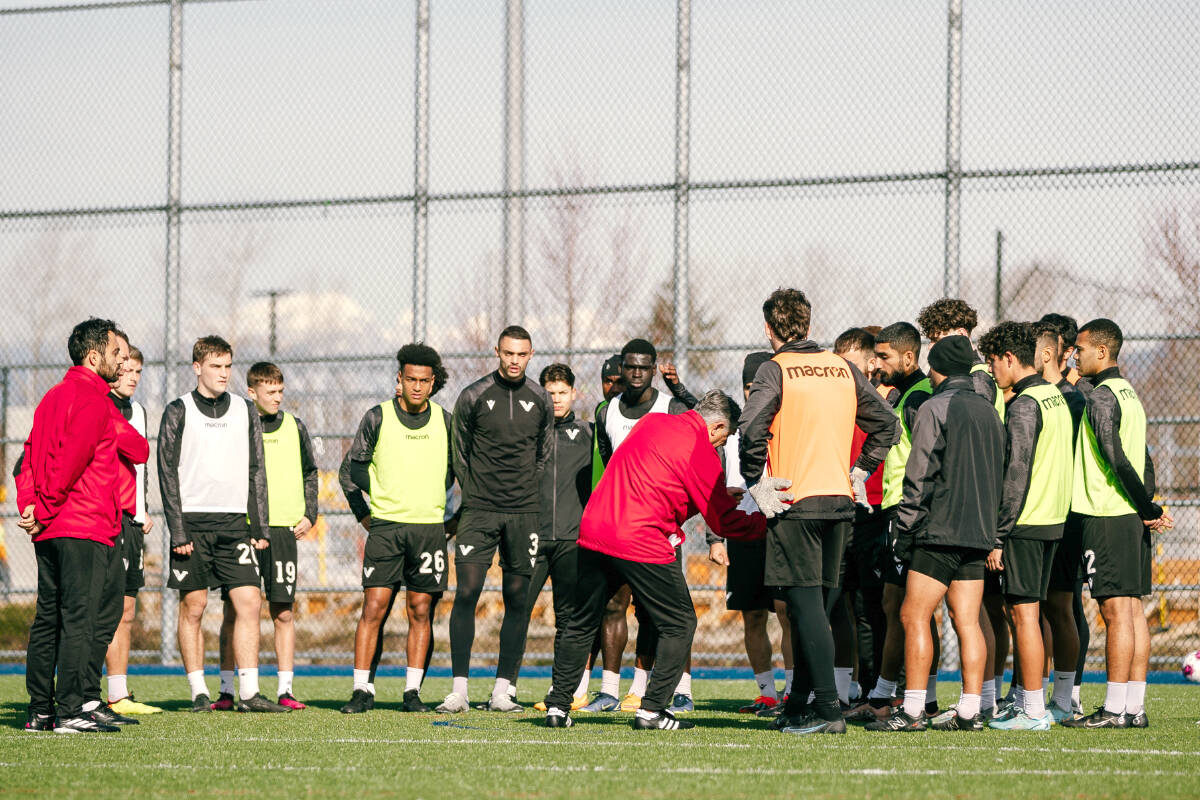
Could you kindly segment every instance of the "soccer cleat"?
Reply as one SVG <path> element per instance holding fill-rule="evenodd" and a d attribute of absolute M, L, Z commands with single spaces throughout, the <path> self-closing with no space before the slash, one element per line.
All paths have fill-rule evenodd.
<path fill-rule="evenodd" d="M 1093 729 L 1104 728 L 1129 728 L 1129 718 L 1123 713 L 1113 713 L 1100 706 L 1096 711 L 1089 715 L 1072 718 L 1061 723 L 1064 727 Z"/>
<path fill-rule="evenodd" d="M 777 699 L 763 695 L 759 695 L 751 704 L 739 708 L 738 713 L 756 714 L 765 709 L 772 709 L 780 703 Z"/>
<path fill-rule="evenodd" d="M 622 699 L 618 710 L 622 712 L 635 712 L 641 708 L 642 697 L 630 692 Z"/>
<path fill-rule="evenodd" d="M 649 719 L 637 714 L 632 723 L 633 730 L 679 730 L 695 728 L 695 723 L 684 720 L 677 720 L 671 712 L 665 710 L 659 712 Z"/>
<path fill-rule="evenodd" d="M 456 692 L 452 692 L 434 709 L 439 713 L 461 713 L 470 709 L 466 698 Z"/>
<path fill-rule="evenodd" d="M 768 725 L 768 729 L 780 731 L 788 727 L 802 727 L 808 724 L 812 720 L 812 715 L 806 711 L 796 714 L 786 714 L 781 711 L 778 715 L 774 717 Z"/>
<path fill-rule="evenodd" d="M 53 715 L 46 715 L 30 713 L 24 726 L 24 730 L 30 732 L 52 732 L 55 728 L 55 720 Z"/>
<path fill-rule="evenodd" d="M 900 707 L 890 716 L 886 719 L 869 723 L 865 726 L 865 730 L 872 731 L 895 732 L 914 732 L 927 730 L 928 718 L 923 709 L 917 717 L 911 717 Z"/>
<path fill-rule="evenodd" d="M 303 710 L 307 708 L 306 704 L 299 701 L 289 692 L 288 692 L 278 696 L 278 704 L 286 707 L 291 710 Z"/>
<path fill-rule="evenodd" d="M 1013 719 L 1021 710 L 1015 703 L 998 704 L 991 721 L 1005 721 Z"/>
<path fill-rule="evenodd" d="M 140 724 L 139 720 L 121 715 L 114 712 L 104 705 L 99 705 L 98 707 L 89 712 L 97 722 L 101 724 L 119 726 Z"/>
<path fill-rule="evenodd" d="M 121 731 L 119 726 L 105 724 L 97 721 L 91 713 L 85 712 L 76 716 L 58 721 L 53 730 L 57 733 L 69 734 L 76 733 L 109 733 Z"/>
<path fill-rule="evenodd" d="M 433 711 L 432 709 L 422 702 L 419 696 L 419 690 L 413 689 L 404 692 L 403 699 L 402 710 L 406 712 L 411 712 L 420 713 Z"/>
<path fill-rule="evenodd" d="M 1024 709 L 1020 709 L 1012 716 L 1003 720 L 992 720 L 989 724 L 990 728 L 1001 730 L 1046 731 L 1051 729 L 1053 718 L 1048 712 L 1038 717 L 1033 717 L 1027 714 Z"/>
<path fill-rule="evenodd" d="M 815 716 L 810 716 L 800 725 L 791 725 L 781 728 L 781 733 L 797 735 L 820 734 L 844 734 L 847 730 L 844 719 L 840 717 L 835 720 L 828 720 Z"/>
<path fill-rule="evenodd" d="M 123 715 L 148 715 L 162 713 L 163 709 L 138 702 L 131 695 L 111 702 L 107 705 L 113 712 Z"/>
<path fill-rule="evenodd" d="M 973 718 L 964 718 L 959 716 L 955 707 L 951 707 L 944 712 L 931 719 L 928 726 L 933 730 L 944 731 L 983 731 L 986 726 L 986 719 L 982 713 L 977 713 Z"/>
<path fill-rule="evenodd" d="M 505 694 L 498 697 L 494 695 L 486 705 L 486 711 L 510 713 L 521 713 L 525 711 L 525 708 L 508 695 Z"/>
<path fill-rule="evenodd" d="M 1144 709 L 1132 716 L 1126 714 L 1128 721 L 1128 726 L 1131 728 L 1149 728 L 1149 723 L 1148 718 Z"/>
<path fill-rule="evenodd" d="M 196 713 L 212 712 L 212 704 L 209 696 L 205 693 L 200 693 L 193 700 L 193 705 L 190 711 Z"/>
<path fill-rule="evenodd" d="M 287 713 L 291 711 L 291 708 L 272 701 L 259 692 L 250 698 L 240 700 L 238 707 L 238 712 L 275 713 Z"/>
<path fill-rule="evenodd" d="M 217 700 L 210 705 L 212 711 L 232 711 L 236 710 L 234 697 L 231 693 L 221 692 Z"/>
<path fill-rule="evenodd" d="M 1056 704 L 1051 704 L 1048 710 L 1054 722 L 1062 724 L 1067 720 L 1073 719 L 1078 716 L 1082 716 L 1073 708 L 1067 712 Z"/>
<path fill-rule="evenodd" d="M 348 703 L 341 707 L 340 712 L 344 714 L 353 714 L 364 713 L 370 710 L 374 707 L 374 695 L 362 689 L 357 689 L 353 691 L 352 696 Z"/>
<path fill-rule="evenodd" d="M 556 709 L 547 713 L 545 721 L 546 727 L 551 728 L 565 728 L 570 727 L 574 724 L 570 716 L 560 710 Z"/>
<path fill-rule="evenodd" d="M 844 714 L 845 719 L 850 722 L 870 722 L 885 719 L 892 714 L 892 707 L 889 699 L 882 700 L 867 700 L 860 704 L 850 707 Z"/>
<path fill-rule="evenodd" d="M 577 710 L 584 713 L 590 713 L 609 712 L 618 710 L 621 704 L 619 700 L 614 696 L 603 692 L 598 692 L 591 701 Z"/>
<path fill-rule="evenodd" d="M 685 713 L 694 711 L 694 704 L 693 700 L 689 695 L 678 693 L 673 696 L 672 706 L 668 709 L 672 714 Z"/>
<path fill-rule="evenodd" d="M 573 711 L 579 710 L 588 703 L 588 699 L 586 693 L 578 695 L 575 695 L 572 700 L 571 709 Z"/>

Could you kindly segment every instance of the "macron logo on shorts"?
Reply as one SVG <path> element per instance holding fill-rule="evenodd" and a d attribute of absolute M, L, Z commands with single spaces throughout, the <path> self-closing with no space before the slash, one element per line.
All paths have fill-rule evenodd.
<path fill-rule="evenodd" d="M 127 571 L 129 568 L 129 559 L 125 558 L 123 558 L 123 561 L 124 567 Z"/>
<path fill-rule="evenodd" d="M 377 567 L 371 566 L 373 567 L 364 567 L 363 570 L 364 577 L 368 578 L 372 575 L 376 568 Z"/>
<path fill-rule="evenodd" d="M 286 588 L 289 595 L 291 595 L 293 591 L 293 586 L 289 585 Z"/>
<path fill-rule="evenodd" d="M 467 555 L 474 549 L 474 545 L 461 545 L 460 543 L 459 548 L 461 555 Z"/>
<path fill-rule="evenodd" d="M 435 573 L 435 581 L 440 583 L 442 575 L 442 573 L 438 572 L 439 573 Z"/>
<path fill-rule="evenodd" d="M 177 581 L 182 582 L 190 572 L 186 570 L 172 569 L 172 571 Z"/>
<path fill-rule="evenodd" d="M 529 401 L 521 400 L 519 402 L 526 412 L 532 411 L 534 405 L 533 401 Z"/>

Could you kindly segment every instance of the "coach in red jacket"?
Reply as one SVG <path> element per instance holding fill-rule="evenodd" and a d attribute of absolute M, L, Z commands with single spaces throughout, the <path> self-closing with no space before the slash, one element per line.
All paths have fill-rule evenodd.
<path fill-rule="evenodd" d="M 724 392 L 707 392 L 694 410 L 679 415 L 649 414 L 641 419 L 614 453 L 583 514 L 580 528 L 578 578 L 574 600 L 575 610 L 555 654 L 551 693 L 546 697 L 548 727 L 566 727 L 572 723 L 567 715 L 609 598 L 619 586 L 628 583 L 660 633 L 653 674 L 632 726 L 636 729 L 675 729 L 693 727 L 693 723 L 676 720 L 666 709 L 688 655 L 696 625 L 695 612 L 676 550 L 686 538 L 680 526 L 698 512 L 715 532 L 726 538 L 762 538 L 766 519 L 760 514 L 746 515 L 726 490 L 724 473 L 715 450 L 737 426 L 740 409 Z"/>
<path fill-rule="evenodd" d="M 113 321 L 92 318 L 74 327 L 67 346 L 73 365 L 62 380 L 45 395 L 35 411 L 32 431 L 25 443 L 21 470 L 17 479 L 21 526 L 32 536 L 39 571 L 37 604 L 28 647 L 26 676 L 30 702 L 27 729 L 72 732 L 117 731 L 82 711 L 84 684 L 93 648 L 96 609 L 103 587 L 108 556 L 119 531 L 121 479 L 118 446 L 120 432 L 108 394 L 108 383 L 118 377 L 122 364 L 122 344 Z M 132 455 L 147 458 L 148 446 L 142 438 L 141 452 Z"/>

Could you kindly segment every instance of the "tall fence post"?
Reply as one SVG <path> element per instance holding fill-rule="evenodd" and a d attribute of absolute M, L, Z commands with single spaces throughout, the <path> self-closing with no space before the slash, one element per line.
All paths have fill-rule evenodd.
<path fill-rule="evenodd" d="M 502 293 L 502 325 L 524 324 L 525 244 L 524 218 L 525 200 L 523 196 L 511 196 L 525 189 L 524 72 L 524 0 L 507 0 L 506 6 L 504 108 L 504 177 Z"/>
<path fill-rule="evenodd" d="M 945 161 L 944 263 L 943 295 L 957 297 L 960 293 L 960 242 L 962 165 L 961 160 L 962 66 L 962 0 L 949 0 L 948 7 Z"/>
<path fill-rule="evenodd" d="M 673 355 L 679 374 L 686 378 L 688 374 L 688 362 L 691 331 L 691 303 L 689 265 L 690 123 L 690 52 L 691 0 L 677 0 L 675 173 L 674 186 L 673 297 L 674 311 L 673 340 Z"/>
<path fill-rule="evenodd" d="M 164 365 L 163 398 L 164 407 L 178 395 L 178 375 L 175 366 L 180 340 L 180 296 L 181 292 L 180 235 L 181 129 L 183 0 L 170 0 L 168 147 L 164 320 L 163 361 Z M 171 549 L 169 532 L 164 524 L 161 528 L 163 537 L 163 582 L 161 591 L 160 618 L 161 629 L 160 660 L 163 664 L 175 663 L 177 654 L 174 637 L 169 635 L 178 612 L 178 597 L 167 589 Z"/>
<path fill-rule="evenodd" d="M 427 254 L 428 218 L 429 111 L 430 31 L 430 13 L 429 0 L 416 0 L 416 32 L 414 94 L 414 195 L 412 287 L 412 340 L 424 341 L 427 335 L 428 315 L 428 258 Z"/>

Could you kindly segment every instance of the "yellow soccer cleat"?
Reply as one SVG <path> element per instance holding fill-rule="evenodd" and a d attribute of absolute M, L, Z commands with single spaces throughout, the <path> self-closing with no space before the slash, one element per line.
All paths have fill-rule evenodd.
<path fill-rule="evenodd" d="M 533 705 L 535 710 L 543 713 L 547 711 L 547 707 L 544 701 L 539 701 Z M 574 711 L 574 705 L 572 709 Z"/>
<path fill-rule="evenodd" d="M 618 710 L 622 712 L 637 712 L 641 707 L 642 697 L 630 692 L 625 697 L 621 702 Z"/>
<path fill-rule="evenodd" d="M 585 694 L 573 696 L 571 707 L 572 712 L 578 710 L 588 703 L 588 698 L 586 693 Z"/>
<path fill-rule="evenodd" d="M 163 709 L 138 702 L 134 700 L 132 696 L 128 696 L 108 704 L 110 709 L 117 714 L 126 715 L 146 715 L 162 713 Z"/>

